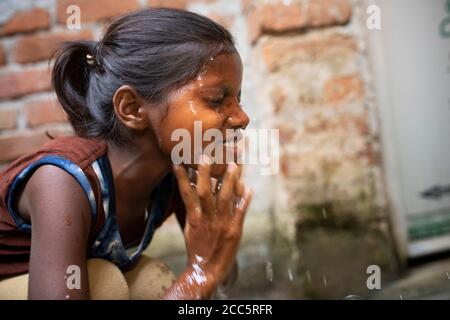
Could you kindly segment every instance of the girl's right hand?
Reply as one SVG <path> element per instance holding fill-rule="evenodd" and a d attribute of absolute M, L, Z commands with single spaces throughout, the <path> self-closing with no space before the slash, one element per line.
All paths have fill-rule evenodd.
<path fill-rule="evenodd" d="M 192 279 L 198 282 L 205 281 L 212 278 L 216 285 L 223 282 L 226 278 L 233 266 L 242 234 L 244 218 L 252 197 L 252 191 L 244 186 L 240 178 L 240 168 L 234 163 L 228 164 L 222 185 L 213 192 L 211 183 L 209 159 L 203 156 L 198 166 L 197 185 L 192 184 L 184 167 L 178 165 L 174 165 L 174 172 L 177 179 L 180 192 L 186 208 L 186 221 L 184 233 L 188 257 L 188 264 L 192 267 L 193 273 Z"/>

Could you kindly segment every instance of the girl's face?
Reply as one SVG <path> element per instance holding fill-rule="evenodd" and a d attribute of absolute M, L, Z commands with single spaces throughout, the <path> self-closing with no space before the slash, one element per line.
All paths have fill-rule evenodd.
<path fill-rule="evenodd" d="M 227 159 L 237 161 L 239 151 L 235 143 L 234 147 L 230 147 L 230 140 L 227 144 L 225 139 L 230 138 L 229 131 L 227 137 L 227 129 L 245 129 L 249 122 L 248 116 L 242 109 L 240 103 L 242 75 L 243 68 L 239 53 L 223 53 L 210 60 L 197 77 L 179 89 L 169 94 L 166 113 L 160 117 L 159 123 L 155 124 L 156 134 L 161 149 L 163 153 L 170 156 L 174 147 L 182 141 L 187 143 L 179 136 L 172 142 L 172 134 L 178 129 L 183 129 L 185 133 L 189 132 L 190 138 L 190 149 L 184 149 L 176 154 L 183 155 L 183 159 L 191 159 L 186 164 L 195 170 L 198 160 L 199 152 L 213 155 L 213 159 L 218 160 L 222 163 L 213 162 L 211 169 L 211 176 L 216 177 L 222 176 L 225 172 Z M 217 129 L 215 133 L 221 133 L 218 141 L 204 139 L 204 133 L 210 129 Z M 206 147 L 216 146 L 210 143 L 217 143 L 217 150 L 221 150 L 223 157 L 217 157 L 217 153 L 207 151 Z M 189 157 L 184 154 L 190 151 Z"/>

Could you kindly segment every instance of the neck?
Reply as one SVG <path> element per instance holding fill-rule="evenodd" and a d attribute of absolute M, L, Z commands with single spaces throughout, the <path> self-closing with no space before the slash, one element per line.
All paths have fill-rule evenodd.
<path fill-rule="evenodd" d="M 153 190 L 170 170 L 170 161 L 161 152 L 156 142 L 151 137 L 145 136 L 133 138 L 136 147 L 128 148 L 118 147 L 112 144 L 108 144 L 108 157 L 111 163 L 114 181 L 116 201 L 119 206 L 129 208 L 134 208 L 147 206 Z"/>

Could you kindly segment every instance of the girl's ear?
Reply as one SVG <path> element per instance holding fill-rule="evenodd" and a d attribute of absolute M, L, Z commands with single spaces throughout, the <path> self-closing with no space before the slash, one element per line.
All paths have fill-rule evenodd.
<path fill-rule="evenodd" d="M 134 88 L 128 85 L 123 85 L 116 91 L 112 99 L 115 113 L 121 122 L 127 127 L 131 129 L 142 130 L 149 127 L 149 123 L 146 114 L 143 110 L 143 100 Z"/>

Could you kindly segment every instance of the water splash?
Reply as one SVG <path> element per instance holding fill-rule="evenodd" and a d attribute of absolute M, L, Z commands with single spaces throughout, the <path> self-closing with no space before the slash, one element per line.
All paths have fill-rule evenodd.
<path fill-rule="evenodd" d="M 362 297 L 357 295 L 354 295 L 350 294 L 352 295 L 347 295 L 347 296 L 342 299 L 344 300 L 363 300 L 363 298 Z"/>
<path fill-rule="evenodd" d="M 192 264 L 193 271 L 191 279 L 191 281 L 195 281 L 198 285 L 202 285 L 206 284 L 207 279 L 201 265 L 202 264 L 204 260 L 202 257 L 195 255 L 196 261 L 197 262 Z"/>
<path fill-rule="evenodd" d="M 267 279 L 271 282 L 273 281 L 273 267 L 271 262 L 269 260 L 266 264 L 266 275 Z"/>
<path fill-rule="evenodd" d="M 289 267 L 288 270 L 288 276 L 290 281 L 293 281 L 293 276 L 292 271 Z"/>
<path fill-rule="evenodd" d="M 327 286 L 327 280 L 325 276 L 326 275 L 322 275 L 322 279 L 325 287 Z"/>
<path fill-rule="evenodd" d="M 306 271 L 306 276 L 309 284 L 310 282 L 311 284 L 311 274 L 309 270 Z"/>
<path fill-rule="evenodd" d="M 226 291 L 222 286 L 218 286 L 216 293 L 217 298 L 220 300 L 225 300 L 229 297 L 228 296 L 225 291 Z"/>

